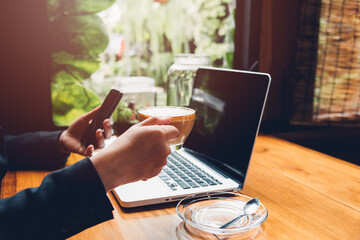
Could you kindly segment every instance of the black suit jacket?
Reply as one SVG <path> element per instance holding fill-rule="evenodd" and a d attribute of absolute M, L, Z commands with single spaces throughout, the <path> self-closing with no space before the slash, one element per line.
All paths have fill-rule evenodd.
<path fill-rule="evenodd" d="M 26 189 L 11 197 L 0 200 L 0 239 L 65 239 L 85 229 L 113 218 L 112 212 L 113 208 L 106 195 L 104 187 L 90 159 L 86 158 L 76 163 L 47 175 L 39 187 Z M 17 136 L 5 136 L 0 126 L 0 179 L 2 179 L 8 169 L 55 169 L 63 166 L 69 155 L 59 154 L 57 147 L 57 138 L 61 132 L 44 132 L 30 133 Z"/>

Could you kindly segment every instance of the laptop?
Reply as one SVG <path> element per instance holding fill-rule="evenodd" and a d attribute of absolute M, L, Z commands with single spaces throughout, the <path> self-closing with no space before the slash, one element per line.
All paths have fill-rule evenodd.
<path fill-rule="evenodd" d="M 216 68 L 199 68 L 195 77 L 192 95 L 189 106 L 196 110 L 196 118 L 194 126 L 182 149 L 173 152 L 169 155 L 167 164 L 159 175 L 146 181 L 140 181 L 119 186 L 112 191 L 122 207 L 129 208 L 178 201 L 190 195 L 202 196 L 219 194 L 219 192 L 237 192 L 243 188 L 253 148 L 258 132 L 270 84 L 270 75 L 265 73 Z"/>

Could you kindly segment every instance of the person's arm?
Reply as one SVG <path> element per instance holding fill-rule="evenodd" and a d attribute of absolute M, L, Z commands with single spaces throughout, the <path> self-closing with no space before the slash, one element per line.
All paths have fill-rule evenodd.
<path fill-rule="evenodd" d="M 24 190 L 9 198 L 0 200 L 0 239 L 65 239 L 85 229 L 113 218 L 112 212 L 113 208 L 105 193 L 105 189 L 94 167 L 89 159 L 86 158 L 68 167 L 50 174 L 45 177 L 41 185 L 37 188 L 31 188 Z"/>
<path fill-rule="evenodd" d="M 146 180 L 158 175 L 167 162 L 167 157 L 171 151 L 168 140 L 175 139 L 179 136 L 179 131 L 174 126 L 168 125 L 171 118 L 161 118 L 151 117 L 139 123 L 134 125 L 121 135 L 111 144 L 97 153 L 91 159 L 104 185 L 106 191 L 109 191 L 117 186 L 140 180 Z"/>
<path fill-rule="evenodd" d="M 59 149 L 58 142 L 59 135 L 63 132 L 59 131 L 55 132 L 41 132 L 27 133 L 16 136 L 5 135 L 5 141 L 6 149 L 8 160 L 9 169 L 33 169 L 52 170 L 60 168 L 64 166 L 70 153 L 61 153 Z"/>
<path fill-rule="evenodd" d="M 167 125 L 171 119 L 148 118 L 147 120 L 133 126 L 106 148 L 100 151 L 90 159 L 86 158 L 70 166 L 46 176 L 40 187 L 23 190 L 12 197 L 0 200 L 0 239 L 63 239 L 71 236 L 89 227 L 112 218 L 112 207 L 105 193 L 120 185 L 140 180 L 145 180 L 157 175 L 166 163 L 166 158 L 170 151 L 168 141 L 178 137 L 179 133 L 175 127 Z"/>
<path fill-rule="evenodd" d="M 9 169 L 32 169 L 51 170 L 58 169 L 64 166 L 70 153 L 77 153 L 86 156 L 92 156 L 94 149 L 94 145 L 84 146 L 82 145 L 80 140 L 99 108 L 99 106 L 91 111 L 79 117 L 64 131 L 44 132 L 46 131 L 27 133 L 16 136 L 5 136 L 5 146 L 7 154 Z M 96 132 L 97 145 L 100 149 L 104 147 L 104 140 L 111 137 L 111 127 L 110 120 L 107 119 L 103 121 L 104 130 L 98 129 Z"/>

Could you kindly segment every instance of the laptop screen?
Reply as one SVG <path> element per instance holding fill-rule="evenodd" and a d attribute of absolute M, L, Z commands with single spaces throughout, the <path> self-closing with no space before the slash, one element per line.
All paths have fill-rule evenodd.
<path fill-rule="evenodd" d="M 190 134 L 185 143 L 185 147 L 206 156 L 207 160 L 243 185 L 251 155 L 258 131 L 271 77 L 267 74 L 234 70 L 214 68 L 200 68 L 197 72 L 195 77 L 192 97 L 190 103 L 190 107 L 196 110 L 196 118 L 194 126 Z"/>

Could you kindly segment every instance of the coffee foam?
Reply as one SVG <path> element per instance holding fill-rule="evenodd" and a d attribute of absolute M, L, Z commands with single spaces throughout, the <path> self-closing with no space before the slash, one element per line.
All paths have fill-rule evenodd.
<path fill-rule="evenodd" d="M 179 107 L 180 108 L 174 107 L 155 107 L 153 108 L 147 108 L 143 109 L 138 113 L 149 116 L 153 116 L 162 117 L 160 116 L 166 117 L 170 117 L 183 116 L 190 115 L 194 113 L 194 110 L 190 109 L 183 108 Z"/>

